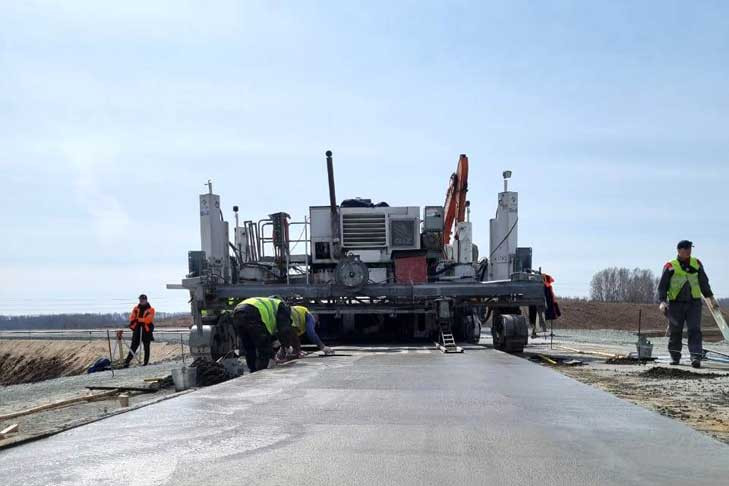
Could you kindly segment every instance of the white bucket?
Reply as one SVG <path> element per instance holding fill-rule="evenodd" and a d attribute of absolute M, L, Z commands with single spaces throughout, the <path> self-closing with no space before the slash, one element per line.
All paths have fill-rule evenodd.
<path fill-rule="evenodd" d="M 172 369 L 171 373 L 174 385 L 176 391 L 182 391 L 190 388 L 196 386 L 197 368 L 189 368 L 184 366 L 180 369 Z"/>

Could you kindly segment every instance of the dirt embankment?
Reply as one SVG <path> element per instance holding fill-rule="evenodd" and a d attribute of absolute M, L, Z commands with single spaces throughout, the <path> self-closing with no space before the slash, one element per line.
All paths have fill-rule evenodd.
<path fill-rule="evenodd" d="M 657 304 L 609 303 L 579 300 L 575 299 L 560 299 L 559 304 L 563 315 L 553 323 L 555 328 L 576 329 L 606 329 L 636 331 L 638 326 L 638 320 L 639 310 L 642 310 L 641 327 L 643 331 L 666 331 L 667 319 L 659 312 Z M 705 305 L 702 315 L 702 330 L 707 331 L 719 331 Z M 729 320 L 729 312 L 724 310 L 725 319 Z"/>
<path fill-rule="evenodd" d="M 177 316 L 155 321 L 155 328 L 187 328 L 191 327 L 192 323 L 192 316 L 188 314 L 183 315 L 179 315 Z"/>
<path fill-rule="evenodd" d="M 103 340 L 93 341 L 69 340 L 18 340 L 12 339 L 0 341 L 0 385 L 6 386 L 15 384 L 36 382 L 65 376 L 69 376 L 84 373 L 96 360 L 109 354 L 107 342 Z M 151 363 L 169 360 L 180 357 L 181 353 L 180 345 L 163 342 L 152 342 L 151 347 Z"/>

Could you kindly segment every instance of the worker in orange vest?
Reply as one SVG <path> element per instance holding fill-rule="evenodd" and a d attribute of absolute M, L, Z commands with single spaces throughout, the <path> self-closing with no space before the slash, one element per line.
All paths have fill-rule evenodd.
<path fill-rule="evenodd" d="M 139 304 L 133 308 L 130 318 L 129 328 L 133 331 L 131 349 L 125 360 L 124 367 L 128 368 L 130 363 L 138 348 L 141 340 L 144 346 L 144 367 L 148 364 L 150 357 L 150 343 L 154 340 L 153 335 L 155 310 L 149 303 L 146 295 L 142 293 L 139 297 Z"/>

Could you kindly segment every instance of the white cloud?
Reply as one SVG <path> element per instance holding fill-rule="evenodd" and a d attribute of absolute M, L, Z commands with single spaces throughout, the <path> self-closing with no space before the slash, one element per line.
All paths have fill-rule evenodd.
<path fill-rule="evenodd" d="M 106 246 L 112 245 L 121 239 L 125 239 L 129 233 L 131 219 L 124 207 L 115 196 L 103 187 L 102 180 L 104 175 L 110 175 L 110 170 L 116 162 L 116 157 L 119 151 L 117 145 L 112 141 L 100 139 L 90 141 L 67 141 L 62 144 L 62 151 L 75 175 L 74 184 L 78 201 L 85 207 L 89 216 L 98 242 Z"/>

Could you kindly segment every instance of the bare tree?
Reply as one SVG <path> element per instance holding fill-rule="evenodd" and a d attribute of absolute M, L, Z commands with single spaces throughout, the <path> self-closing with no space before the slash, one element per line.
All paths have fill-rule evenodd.
<path fill-rule="evenodd" d="M 611 267 L 596 273 L 591 280 L 591 298 L 596 301 L 609 302 L 620 302 L 651 303 L 656 301 L 656 294 L 658 281 L 652 271 L 638 268 L 631 270 L 624 268 Z"/>

